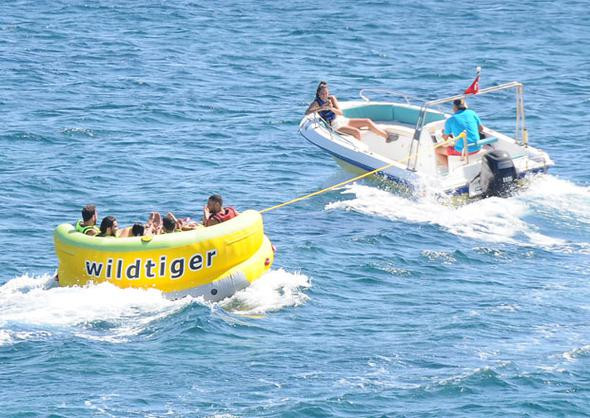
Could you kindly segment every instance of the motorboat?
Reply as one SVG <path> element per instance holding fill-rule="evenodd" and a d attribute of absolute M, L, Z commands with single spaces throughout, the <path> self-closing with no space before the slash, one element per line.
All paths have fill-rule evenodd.
<path fill-rule="evenodd" d="M 465 97 L 463 94 L 427 101 L 417 99 L 407 94 L 390 90 L 364 89 L 360 91 L 361 100 L 339 102 L 345 118 L 369 118 L 380 128 L 395 135 L 397 140 L 389 142 L 369 130 L 361 130 L 361 141 L 349 135 L 335 131 L 317 112 L 306 115 L 299 124 L 299 131 L 303 137 L 329 154 L 345 166 L 370 171 L 383 167 L 382 174 L 399 185 L 413 193 L 434 193 L 441 196 L 457 196 L 475 198 L 506 194 L 525 177 L 535 173 L 546 172 L 554 163 L 545 151 L 529 146 L 524 109 L 524 89 L 522 84 L 516 81 L 479 90 L 476 96 L 511 91 L 515 91 L 515 133 L 511 136 L 486 126 L 478 143 L 482 150 L 470 155 L 449 156 L 447 161 L 441 162 L 435 150 L 446 142 L 442 135 L 445 121 L 452 115 L 441 110 L 441 106 Z M 396 102 L 371 100 L 368 96 L 369 92 L 401 97 L 403 101 Z M 465 137 L 456 139 L 466 141 Z"/>

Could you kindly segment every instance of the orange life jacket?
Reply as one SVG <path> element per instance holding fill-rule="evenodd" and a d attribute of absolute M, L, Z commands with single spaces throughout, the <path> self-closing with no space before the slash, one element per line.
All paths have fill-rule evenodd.
<path fill-rule="evenodd" d="M 233 218 L 237 216 L 238 212 L 232 207 L 226 207 L 223 212 L 219 212 L 210 216 L 209 220 L 214 219 L 219 223 L 221 223 Z"/>

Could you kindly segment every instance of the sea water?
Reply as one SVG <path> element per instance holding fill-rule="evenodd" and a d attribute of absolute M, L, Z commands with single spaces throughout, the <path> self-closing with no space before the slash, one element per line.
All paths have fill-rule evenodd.
<path fill-rule="evenodd" d="M 342 1 L 338 2 L 175 1 L 9 1 L 0 6 L 0 416 L 569 416 L 590 414 L 590 161 L 587 136 L 590 131 L 590 36 L 587 1 L 441 2 Z M 261 209 L 328 186 L 352 176 L 297 133 L 299 121 L 320 80 L 329 81 L 332 93 L 342 100 L 357 98 L 359 88 L 393 89 L 429 100 L 459 93 L 471 83 L 477 65 L 482 66 L 481 88 L 515 80 L 525 83 L 526 120 L 531 144 L 547 151 L 557 164 L 549 174 L 533 178 L 528 188 L 507 199 L 492 198 L 457 207 L 426 196 L 405 197 L 385 182 L 366 180 L 264 215 L 266 232 L 279 251 L 271 271 L 252 286 L 217 304 L 197 299 L 168 300 L 155 290 L 119 289 L 107 283 L 79 288 L 51 288 L 50 279 L 57 266 L 51 234 L 57 224 L 78 220 L 82 205 L 96 203 L 100 216 L 116 215 L 122 225 L 145 220 L 153 209 L 198 219 L 208 195 L 218 193 L 239 210 Z M 514 95 L 502 94 L 468 100 L 487 126 L 513 132 Z"/>

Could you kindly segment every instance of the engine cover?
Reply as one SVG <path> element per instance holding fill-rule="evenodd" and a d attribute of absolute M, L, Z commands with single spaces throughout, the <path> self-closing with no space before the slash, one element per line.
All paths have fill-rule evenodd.
<path fill-rule="evenodd" d="M 498 150 L 492 150 L 482 156 L 482 161 L 480 179 L 481 190 L 484 197 L 495 196 L 504 197 L 508 195 L 517 176 L 516 170 L 512 159 L 506 151 Z"/>

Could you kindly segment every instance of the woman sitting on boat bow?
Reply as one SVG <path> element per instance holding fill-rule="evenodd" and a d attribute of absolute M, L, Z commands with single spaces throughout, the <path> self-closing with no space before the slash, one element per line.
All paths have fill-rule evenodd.
<path fill-rule="evenodd" d="M 321 81 L 317 88 L 315 98 L 306 111 L 306 115 L 311 113 L 318 112 L 321 118 L 325 120 L 335 131 L 354 136 L 357 140 L 361 141 L 361 133 L 360 128 L 366 127 L 371 131 L 385 139 L 388 143 L 395 140 L 399 137 L 393 133 L 388 133 L 378 128 L 372 120 L 364 118 L 348 118 L 344 117 L 337 100 L 335 96 L 329 95 L 328 85 L 325 81 Z"/>

